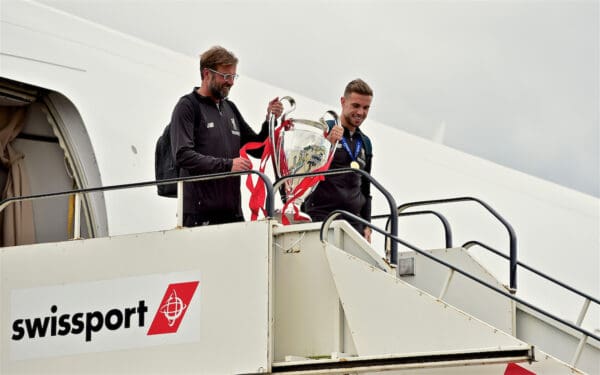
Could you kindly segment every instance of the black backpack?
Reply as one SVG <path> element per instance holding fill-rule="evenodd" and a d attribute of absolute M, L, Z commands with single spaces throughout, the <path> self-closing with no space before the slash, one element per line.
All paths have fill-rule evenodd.
<path fill-rule="evenodd" d="M 167 179 L 176 178 L 180 176 L 179 169 L 175 164 L 174 155 L 171 147 L 170 126 L 170 122 L 165 128 L 162 134 L 157 140 L 155 152 L 155 176 L 157 181 Z M 165 184 L 157 185 L 157 192 L 159 196 L 173 198 L 177 197 L 177 183 L 172 183 L 170 184 Z M 182 97 L 191 101 L 194 109 L 194 135 L 195 135 L 199 126 L 198 124 L 200 116 L 199 104 L 191 93 Z"/>

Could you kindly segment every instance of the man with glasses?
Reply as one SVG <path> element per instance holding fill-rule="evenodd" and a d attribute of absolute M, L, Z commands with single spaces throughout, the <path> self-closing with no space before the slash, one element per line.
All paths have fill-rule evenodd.
<path fill-rule="evenodd" d="M 329 169 L 351 168 L 360 169 L 370 173 L 372 161 L 372 148 L 370 138 L 359 128 L 367 117 L 374 93 L 367 83 L 360 79 L 355 79 L 347 84 L 343 95 L 340 100 L 342 109 L 340 118 L 341 126 L 332 128 L 329 137 L 331 142 L 339 141 Z M 327 176 L 317 186 L 314 192 L 309 195 L 303 205 L 303 211 L 309 214 L 314 221 L 323 221 L 329 213 L 337 209 L 345 210 L 370 222 L 371 218 L 371 206 L 370 183 L 369 179 L 357 173 L 347 173 L 336 175 Z M 371 243 L 371 228 L 359 222 L 349 221 L 359 232 Z"/>
<path fill-rule="evenodd" d="M 176 165 L 180 168 L 180 177 L 234 171 L 242 171 L 251 169 L 250 161 L 240 157 L 240 147 L 249 142 L 262 142 L 268 137 L 268 118 L 271 113 L 278 119 L 284 109 L 277 97 L 267 104 L 267 118 L 258 134 L 248 125 L 233 102 L 227 99 L 230 90 L 238 76 L 236 73 L 238 60 L 233 53 L 220 46 L 214 46 L 200 55 L 201 86 L 194 88 L 193 92 L 181 98 L 175 107 L 172 115 L 170 129 L 171 145 Z M 241 205 L 240 176 L 215 180 L 188 183 L 184 183 L 183 204 L 183 223 L 186 227 L 244 221 Z M 260 157 L 261 149 L 248 152 L 253 156 Z"/>

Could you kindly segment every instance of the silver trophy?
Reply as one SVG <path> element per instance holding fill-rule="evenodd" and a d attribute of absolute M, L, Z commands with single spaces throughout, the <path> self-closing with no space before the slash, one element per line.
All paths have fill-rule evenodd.
<path fill-rule="evenodd" d="M 325 167 L 335 151 L 336 147 L 329 142 L 326 137 L 330 128 L 324 118 L 328 114 L 336 126 L 338 122 L 338 115 L 333 111 L 328 111 L 317 121 L 300 119 L 286 118 L 288 114 L 295 110 L 295 100 L 287 95 L 280 100 L 287 101 L 291 107 L 282 116 L 280 126 L 276 128 L 275 118 L 272 116 L 269 124 L 270 136 L 273 152 L 273 163 L 276 179 L 302 173 L 307 173 L 321 170 Z M 310 177 L 298 177 L 285 180 L 280 191 L 285 207 L 281 210 L 282 216 L 282 222 L 301 222 L 310 221 L 310 217 L 306 214 L 300 212 L 299 207 L 303 201 L 316 187 L 318 180 Z"/>

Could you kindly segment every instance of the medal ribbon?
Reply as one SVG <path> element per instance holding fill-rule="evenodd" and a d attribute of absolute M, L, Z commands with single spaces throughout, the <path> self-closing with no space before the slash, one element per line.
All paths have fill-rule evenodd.
<path fill-rule="evenodd" d="M 352 153 L 347 141 L 346 138 L 342 137 L 341 142 L 344 148 L 353 161 L 356 161 L 357 157 L 359 154 L 362 147 L 362 139 L 359 138 L 356 142 L 356 145 L 354 153 Z"/>

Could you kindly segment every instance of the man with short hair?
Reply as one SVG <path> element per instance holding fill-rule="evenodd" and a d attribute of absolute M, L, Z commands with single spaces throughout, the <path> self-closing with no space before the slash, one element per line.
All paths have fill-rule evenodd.
<path fill-rule="evenodd" d="M 363 170 L 370 173 L 372 161 L 372 148 L 370 138 L 360 130 L 360 126 L 367 117 L 374 93 L 367 83 L 360 79 L 355 79 L 347 84 L 341 100 L 342 111 L 340 118 L 341 126 L 333 127 L 330 132 L 328 139 L 333 143 L 338 140 L 337 148 L 330 166 L 329 170 L 350 167 Z M 310 215 L 313 221 L 323 221 L 333 210 L 340 209 L 348 211 L 370 222 L 371 218 L 371 206 L 370 183 L 369 179 L 357 173 L 346 173 L 337 175 L 326 176 L 317 186 L 314 192 L 308 196 L 303 206 L 306 213 Z M 361 223 L 350 221 L 353 227 L 357 229 L 370 243 L 371 240 L 371 228 Z"/>
<path fill-rule="evenodd" d="M 248 125 L 233 102 L 227 99 L 230 90 L 238 76 L 236 73 L 238 60 L 233 53 L 220 46 L 214 46 L 200 55 L 201 86 L 194 88 L 193 92 L 181 98 L 173 110 L 170 131 L 172 150 L 176 166 L 181 168 L 181 176 L 189 176 L 234 171 L 245 171 L 251 168 L 250 160 L 240 158 L 240 147 L 249 142 L 262 142 L 268 137 L 268 118 L 271 113 L 278 119 L 284 109 L 277 97 L 268 103 L 267 118 L 258 134 Z M 240 176 L 214 180 L 185 183 L 183 197 L 183 223 L 186 227 L 242 221 L 244 220 L 241 204 Z M 261 150 L 248 151 L 253 156 L 260 157 Z"/>

